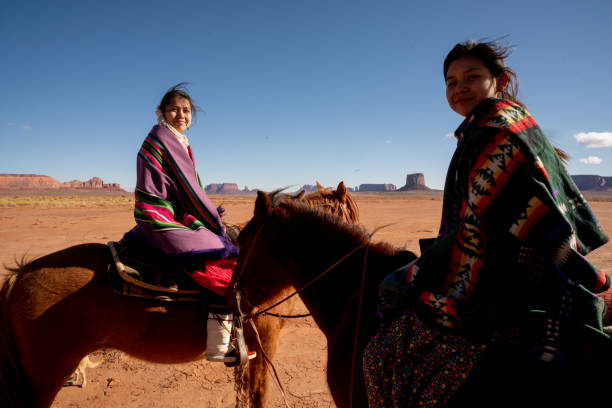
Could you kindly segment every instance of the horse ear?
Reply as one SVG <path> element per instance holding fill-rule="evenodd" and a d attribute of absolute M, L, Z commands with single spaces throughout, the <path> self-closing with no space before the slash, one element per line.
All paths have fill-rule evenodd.
<path fill-rule="evenodd" d="M 338 185 L 335 193 L 339 200 L 343 203 L 345 203 L 347 199 L 347 191 L 346 187 L 343 182 L 342 180 Z"/>
<path fill-rule="evenodd" d="M 255 204 L 254 213 L 254 217 L 257 218 L 266 217 L 272 213 L 272 203 L 271 199 L 268 194 L 262 191 L 257 191 L 257 198 Z"/>
<path fill-rule="evenodd" d="M 317 180 L 316 183 L 316 184 L 318 192 L 322 192 L 326 190 L 325 189 Z"/>

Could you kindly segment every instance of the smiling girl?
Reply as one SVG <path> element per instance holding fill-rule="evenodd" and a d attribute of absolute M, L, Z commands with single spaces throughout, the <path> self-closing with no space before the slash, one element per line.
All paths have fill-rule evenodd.
<path fill-rule="evenodd" d="M 158 124 L 153 127 L 144 141 L 137 156 L 137 175 L 134 216 L 137 225 L 124 236 L 124 242 L 144 245 L 152 253 L 161 253 L 164 258 L 177 269 L 185 272 L 202 287 L 202 296 L 206 303 L 218 306 L 210 309 L 207 322 L 207 341 L 206 358 L 210 361 L 235 363 L 237 358 L 230 345 L 230 331 L 232 319 L 231 309 L 227 308 L 224 296 L 235 266 L 239 249 L 226 238 L 224 225 L 221 218 L 222 209 L 215 207 L 204 191 L 196 167 L 190 143 L 185 133 L 190 127 L 196 107 L 182 82 L 167 91 L 156 110 Z"/>
<path fill-rule="evenodd" d="M 599 359 L 605 360 L 596 344 L 610 344 L 610 339 L 602 330 L 603 301 L 596 295 L 611 286 L 609 278 L 585 258 L 586 254 L 607 242 L 608 238 L 582 195 L 566 171 L 564 162 L 525 107 L 517 99 L 517 75 L 504 63 L 508 51 L 495 43 L 468 42 L 457 44 L 447 55 L 443 67 L 447 100 L 451 109 L 465 118 L 456 131 L 457 147 L 450 163 L 445 184 L 442 215 L 438 236 L 414 262 L 392 273 L 380 284 L 381 311 L 385 324 L 368 346 L 364 360 L 371 406 L 439 406 L 451 401 L 458 406 L 535 406 L 573 395 L 579 380 L 599 378 L 595 372 Z"/>

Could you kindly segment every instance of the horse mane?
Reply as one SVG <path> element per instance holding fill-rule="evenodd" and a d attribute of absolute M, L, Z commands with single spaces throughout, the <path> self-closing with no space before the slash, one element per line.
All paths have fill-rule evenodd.
<path fill-rule="evenodd" d="M 358 207 L 354 199 L 350 194 L 346 194 L 345 198 L 345 202 L 340 202 L 336 197 L 335 192 L 331 189 L 326 189 L 305 195 L 303 201 L 312 207 L 319 206 L 323 208 L 327 208 L 332 214 L 342 217 L 346 222 L 357 222 L 359 215 Z"/>
<path fill-rule="evenodd" d="M 276 205 L 283 201 L 289 200 L 302 202 L 311 208 L 317 208 L 333 215 L 341 218 L 350 223 L 357 223 L 359 218 L 359 212 L 357 204 L 353 197 L 347 193 L 343 183 L 341 183 L 335 191 L 333 188 L 325 188 L 317 183 L 318 190 L 309 194 L 305 194 L 304 190 L 292 194 L 284 193 L 285 188 L 278 189 L 268 193 L 274 205 Z M 341 186 L 343 190 L 339 194 L 338 191 Z"/>

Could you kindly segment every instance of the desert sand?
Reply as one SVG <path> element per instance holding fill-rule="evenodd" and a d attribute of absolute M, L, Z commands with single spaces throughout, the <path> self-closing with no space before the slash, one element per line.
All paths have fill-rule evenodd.
<path fill-rule="evenodd" d="M 234 407 L 233 369 L 203 361 L 177 365 L 157 365 L 134 359 L 119 351 L 107 349 L 93 353 L 90 357 L 92 361 L 102 361 L 98 367 L 87 370 L 87 387 L 65 386 L 57 397 L 52 408 L 101 407 Z M 126 200 L 108 205 L 95 204 L 86 207 L 66 205 L 60 207 L 42 204 L 0 208 L 0 264 L 13 265 L 15 259 L 31 259 L 73 245 L 88 242 L 105 242 L 118 239 L 134 225 L 130 201 Z M 325 379 L 326 361 L 326 344 L 323 336 L 310 318 L 290 319 L 281 333 L 280 346 L 274 361 L 291 407 L 334 407 Z M 403 193 L 355 194 L 362 224 L 369 230 L 384 226 L 375 236 L 375 240 L 386 241 L 419 254 L 417 239 L 436 236 L 441 209 L 441 195 L 435 192 L 425 193 Z M 226 220 L 232 222 L 247 221 L 252 214 L 255 196 L 244 196 L 210 196 L 215 204 L 223 204 L 226 209 Z M 599 197 L 590 203 L 606 230 L 612 233 L 612 204 L 607 197 Z M 595 264 L 606 271 L 612 271 L 612 244 L 608 244 L 588 256 Z M 269 407 L 284 407 L 280 392 L 271 383 Z M 306 310 L 300 304 L 300 311 Z"/>

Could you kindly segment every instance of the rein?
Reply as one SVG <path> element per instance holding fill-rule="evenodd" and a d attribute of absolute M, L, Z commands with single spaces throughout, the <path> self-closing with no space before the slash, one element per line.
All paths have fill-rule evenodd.
<path fill-rule="evenodd" d="M 289 315 L 274 313 L 265 311 L 264 314 L 270 316 L 278 318 L 302 318 L 311 316 L 311 313 L 298 314 L 294 315 Z"/>
<path fill-rule="evenodd" d="M 358 337 L 360 326 L 361 314 L 363 302 L 363 297 L 365 285 L 366 271 L 367 260 L 370 247 L 370 243 L 372 236 L 370 234 L 367 244 L 364 255 L 362 274 L 360 288 L 356 320 L 351 362 L 351 370 L 349 388 L 350 392 L 349 397 L 349 408 L 352 408 L 353 404 L 354 385 L 355 377 L 355 368 L 357 357 L 357 353 Z"/>

